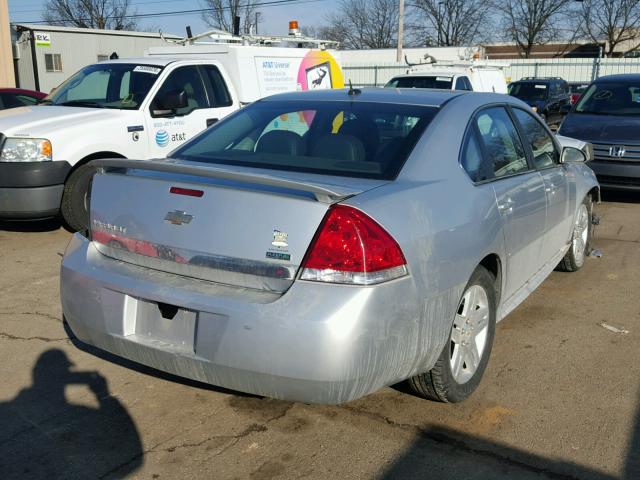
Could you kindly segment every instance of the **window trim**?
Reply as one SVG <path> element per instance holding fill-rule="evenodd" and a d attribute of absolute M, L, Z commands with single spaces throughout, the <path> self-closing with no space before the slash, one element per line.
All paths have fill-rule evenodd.
<path fill-rule="evenodd" d="M 227 80 L 217 66 L 212 64 L 202 64 L 198 65 L 201 77 L 205 86 L 209 108 L 224 108 L 233 106 L 234 101 L 228 86 Z M 217 73 L 222 81 L 228 100 L 227 104 L 214 105 L 211 95 L 215 93 L 215 88 L 207 72 L 207 68 L 214 69 Z"/>
<path fill-rule="evenodd" d="M 484 162 L 488 157 L 484 143 L 480 139 L 480 133 L 476 121 L 477 117 L 482 111 L 498 107 L 504 108 L 513 123 L 510 108 L 511 104 L 503 103 L 496 103 L 481 106 L 473 112 L 463 135 L 458 158 L 458 164 L 466 177 L 474 186 L 478 186 L 531 173 L 539 172 L 531 162 L 528 154 L 526 146 L 523 141 L 518 126 L 514 123 L 518 137 L 525 151 L 525 155 L 528 168 L 527 170 L 485 180 L 476 182 L 469 175 L 462 164 L 462 156 L 464 152 L 464 146 L 470 131 L 473 130 L 479 145 Z"/>
<path fill-rule="evenodd" d="M 545 123 L 544 124 L 533 115 L 525 109 L 518 106 L 509 105 L 508 108 L 512 116 L 515 125 L 521 138 L 526 135 L 524 129 L 513 111 L 517 109 L 522 111 L 526 114 L 531 116 L 538 124 L 543 126 L 545 130 L 549 135 L 551 139 L 555 149 L 558 154 L 558 161 L 546 167 L 538 167 L 535 162 L 535 158 L 529 141 L 526 142 L 525 149 L 528 159 L 528 163 L 533 166 L 533 169 L 537 171 L 544 171 L 561 166 L 560 160 L 562 153 L 562 149 L 554 135 Z"/>
<path fill-rule="evenodd" d="M 63 73 L 63 69 L 62 54 L 60 53 L 45 53 L 44 58 L 45 62 L 44 63 L 46 73 Z M 50 56 L 51 58 L 52 69 L 47 69 L 47 56 Z M 57 55 L 59 58 L 59 64 L 60 68 L 56 70 L 56 65 L 55 58 Z"/>

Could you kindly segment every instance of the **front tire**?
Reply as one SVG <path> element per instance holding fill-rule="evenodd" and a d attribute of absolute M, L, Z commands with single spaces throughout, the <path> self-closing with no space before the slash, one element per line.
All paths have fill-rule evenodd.
<path fill-rule="evenodd" d="M 414 376 L 408 380 L 409 385 L 419 395 L 425 398 L 441 402 L 452 403 L 460 402 L 470 396 L 479 384 L 487 365 L 491 352 L 495 331 L 497 303 L 496 278 L 482 266 L 478 266 L 471 277 L 460 300 L 448 339 L 434 367 L 428 372 Z"/>
<path fill-rule="evenodd" d="M 574 222 L 571 240 L 571 246 L 557 267 L 557 270 L 567 272 L 574 272 L 580 269 L 584 265 L 585 259 L 589 252 L 591 237 L 592 201 L 588 195 L 578 209 Z"/>
<path fill-rule="evenodd" d="M 72 172 L 65 184 L 61 204 L 61 214 L 64 222 L 69 229 L 73 231 L 80 231 L 87 230 L 89 226 L 89 207 L 91 187 L 91 182 L 96 169 L 90 164 L 84 164 Z"/>

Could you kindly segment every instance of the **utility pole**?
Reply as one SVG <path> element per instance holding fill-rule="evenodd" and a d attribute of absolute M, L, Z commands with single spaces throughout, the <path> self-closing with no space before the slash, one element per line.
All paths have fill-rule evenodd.
<path fill-rule="evenodd" d="M 400 63 L 402 62 L 403 36 L 403 31 L 404 27 L 403 23 L 404 11 L 404 0 L 399 0 L 399 22 L 398 27 L 397 50 L 397 62 Z"/>
<path fill-rule="evenodd" d="M 7 0 L 0 0 L 0 87 L 14 87 L 15 85 L 14 63 L 13 56 L 8 8 L 8 4 Z"/>

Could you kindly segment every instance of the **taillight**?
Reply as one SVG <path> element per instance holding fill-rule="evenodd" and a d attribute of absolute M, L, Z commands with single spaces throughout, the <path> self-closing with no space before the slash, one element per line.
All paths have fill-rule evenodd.
<path fill-rule="evenodd" d="M 363 212 L 350 206 L 337 205 L 329 209 L 310 247 L 304 262 L 300 279 L 334 283 L 365 285 L 376 284 L 407 275 L 406 260 L 397 242 L 377 223 Z"/>

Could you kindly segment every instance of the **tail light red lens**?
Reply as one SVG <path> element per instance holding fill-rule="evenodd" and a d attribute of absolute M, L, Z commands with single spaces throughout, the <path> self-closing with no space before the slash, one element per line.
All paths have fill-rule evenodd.
<path fill-rule="evenodd" d="M 304 262 L 301 279 L 334 283 L 365 285 L 372 285 L 407 275 L 406 260 L 398 244 L 384 228 L 360 210 L 348 206 L 338 205 L 329 209 L 311 245 Z"/>

